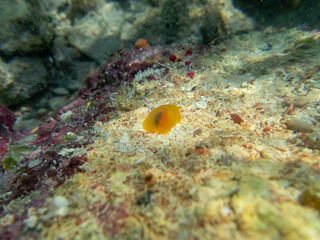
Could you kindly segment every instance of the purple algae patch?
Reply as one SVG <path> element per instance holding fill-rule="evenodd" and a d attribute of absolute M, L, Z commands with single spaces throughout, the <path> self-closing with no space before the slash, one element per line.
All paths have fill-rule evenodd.
<path fill-rule="evenodd" d="M 13 127 L 16 119 L 13 113 L 7 108 L 2 105 L 0 105 L 0 125 L 3 125 L 7 127 L 11 132 L 13 131 Z"/>

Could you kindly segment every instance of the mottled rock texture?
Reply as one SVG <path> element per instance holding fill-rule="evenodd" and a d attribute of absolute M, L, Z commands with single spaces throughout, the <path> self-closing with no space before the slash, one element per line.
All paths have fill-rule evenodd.
<path fill-rule="evenodd" d="M 0 102 L 8 106 L 19 105 L 31 98 L 35 97 L 51 98 L 49 87 L 68 87 L 69 92 L 74 93 L 73 82 L 80 83 L 87 74 L 108 59 L 110 55 L 125 46 L 131 46 L 137 39 L 142 37 L 148 40 L 150 44 L 169 44 L 210 43 L 218 39 L 240 31 L 247 31 L 253 28 L 253 21 L 233 6 L 230 0 L 221 2 L 216 0 L 196 1 L 187 0 L 179 1 L 166 0 L 158 1 L 104 1 L 100 0 L 74 1 L 61 0 L 57 1 L 10 1 L 6 0 L 2 3 L 7 7 L 1 9 L 0 43 L 1 71 Z M 58 108 L 58 104 L 51 104 L 50 107 Z M 25 68 L 26 74 L 20 75 Z"/>

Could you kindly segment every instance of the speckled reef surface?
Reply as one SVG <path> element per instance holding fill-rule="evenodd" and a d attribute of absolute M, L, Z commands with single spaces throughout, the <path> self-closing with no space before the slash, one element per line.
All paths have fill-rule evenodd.
<path fill-rule="evenodd" d="M 7 239 L 316 239 L 320 237 L 320 32 L 306 28 L 279 28 L 267 27 L 252 31 L 252 21 L 246 18 L 233 32 L 233 21 L 228 18 L 231 9 L 240 19 L 245 16 L 232 6 L 220 10 L 220 39 L 204 45 L 192 42 L 193 37 L 198 38 L 201 34 L 196 31 L 186 38 L 185 24 L 181 39 L 187 38 L 187 43 L 158 46 L 156 34 L 149 46 L 121 48 L 104 63 L 101 55 L 95 61 L 102 65 L 84 79 L 85 86 L 76 93 L 73 100 L 32 131 L 17 129 L 17 110 L 13 113 L 5 106 L 0 105 L 0 239 Z M 169 133 L 161 135 L 143 130 L 142 123 L 154 108 L 172 103 L 180 107 L 181 120 Z M 70 47 L 61 43 L 66 31 L 55 39 L 62 44 L 54 43 L 56 53 L 66 62 Z M 88 57 L 96 52 L 85 47 L 73 31 L 69 38 Z M 127 16 L 121 29 L 138 29 L 144 24 Z M 68 19 L 60 8 L 57 29 L 68 28 Z M 20 57 L 8 63 L 21 67 L 17 76 L 29 67 Z M 98 11 L 106 12 L 119 11 L 117 3 L 109 3 Z M 201 25 L 202 8 L 192 8 L 192 15 Z M 10 66 L 2 65 L 1 72 L 11 83 Z M 80 11 L 68 12 L 74 18 L 75 26 L 89 24 L 85 19 L 79 20 L 73 15 Z M 54 87 L 56 95 L 64 96 L 72 89 Z M 130 36 L 124 32 L 119 35 L 122 40 L 137 37 L 137 33 Z M 99 20 L 102 15 L 91 13 L 84 18 Z M 149 8 L 143 16 L 153 16 L 155 9 Z M 45 75 L 45 68 L 39 65 L 40 79 Z M 248 30 L 239 34 L 240 25 Z M 285 1 L 293 4 L 300 1 Z"/>
<path fill-rule="evenodd" d="M 177 47 L 149 46 L 139 49 L 123 49 L 85 79 L 86 87 L 80 90 L 77 99 L 60 110 L 57 116 L 40 125 L 36 133 L 26 138 L 13 131 L 14 116 L 6 109 L 2 109 L 1 121 L 7 127 L 1 128 L 4 155 L 2 161 L 0 239 L 318 239 L 320 234 L 320 139 L 320 64 L 320 34 L 315 31 L 305 31 L 293 28 L 288 30 L 271 28 L 233 36 L 218 44 L 204 47 L 191 44 Z M 167 135 L 144 132 L 142 122 L 154 108 L 166 104 L 175 104 L 180 107 L 182 119 Z"/>

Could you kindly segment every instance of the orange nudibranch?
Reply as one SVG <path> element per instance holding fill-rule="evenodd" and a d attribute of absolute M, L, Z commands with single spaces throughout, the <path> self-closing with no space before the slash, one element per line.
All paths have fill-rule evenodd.
<path fill-rule="evenodd" d="M 142 125 L 143 125 L 143 129 L 148 132 L 151 132 L 161 134 L 165 134 L 169 132 L 173 127 L 181 121 L 180 107 L 178 107 L 175 105 L 167 104 L 169 105 L 163 105 L 153 110 L 144 121 Z"/>

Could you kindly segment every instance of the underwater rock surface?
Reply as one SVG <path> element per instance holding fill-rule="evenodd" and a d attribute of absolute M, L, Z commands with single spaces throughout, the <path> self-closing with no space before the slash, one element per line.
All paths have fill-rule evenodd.
<path fill-rule="evenodd" d="M 57 110 L 64 101 L 61 97 L 52 100 L 53 104 L 48 104 L 48 99 L 58 97 L 51 89 L 63 87 L 72 94 L 76 92 L 85 76 L 107 60 L 109 55 L 124 47 L 131 46 L 137 39 L 142 37 L 148 40 L 152 45 L 196 43 L 200 44 L 207 43 L 240 31 L 247 31 L 253 28 L 253 21 L 233 6 L 231 0 L 221 2 L 217 0 L 195 1 L 186 0 L 180 1 L 167 0 L 157 1 L 114 1 L 92 0 L 83 1 L 75 0 L 68 0 L 12 1 L 4 0 L 2 5 L 6 6 L 0 10 L 0 57 L 4 60 L 0 62 L 0 103 L 8 107 L 14 107 L 22 105 L 28 101 L 32 108 L 37 108 Z M 49 113 L 46 111 L 40 111 L 41 116 Z M 40 98 L 44 101 L 33 101 Z M 21 75 L 24 70 L 27 74 Z"/>
<path fill-rule="evenodd" d="M 179 47 L 149 46 L 139 49 L 123 49 L 85 79 L 86 87 L 80 90 L 77 98 L 59 111 L 56 117 L 50 119 L 39 127 L 35 137 L 23 143 L 13 140 L 10 145 L 12 151 L 2 159 L 15 164 L 2 169 L 0 194 L 1 198 L 0 238 L 16 239 L 23 234 L 26 239 L 52 239 L 78 237 L 82 239 L 187 239 L 276 239 L 318 239 L 320 232 L 319 215 L 320 149 L 319 145 L 320 55 L 319 33 L 294 29 L 286 30 L 267 28 L 262 30 L 231 37 L 217 45 L 206 47 L 194 45 Z M 166 104 L 175 104 L 180 107 L 182 120 L 167 135 L 145 132 L 141 124 L 153 108 Z"/>

